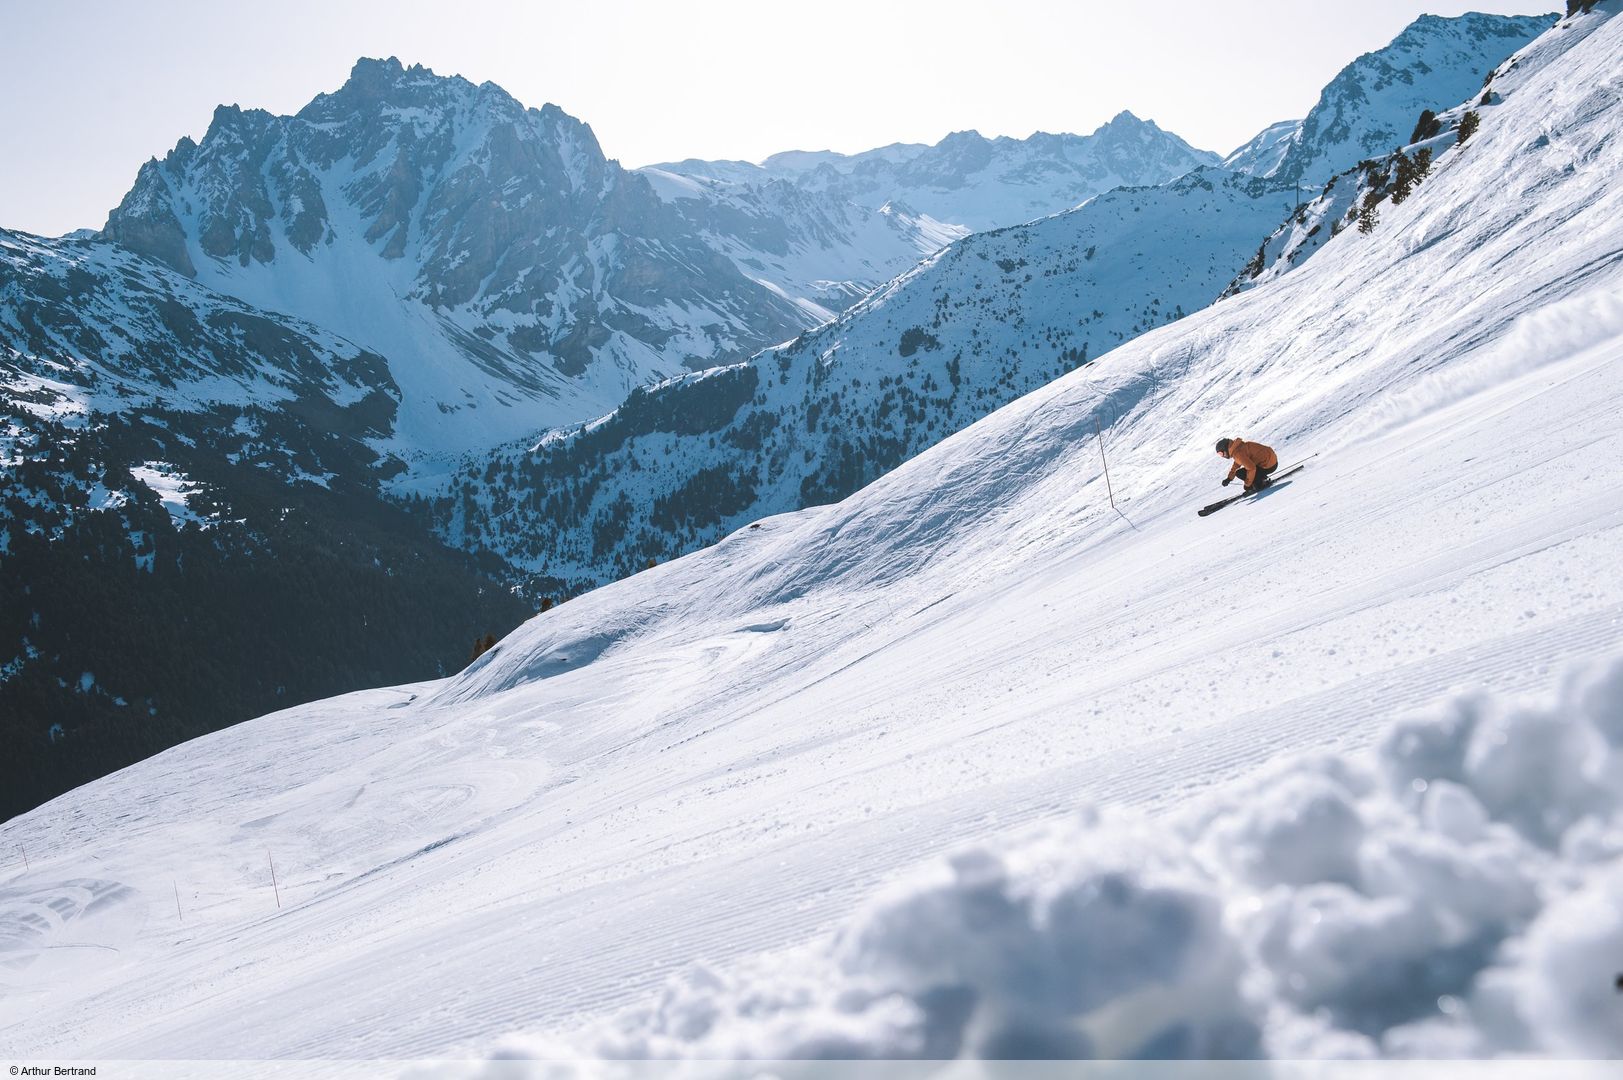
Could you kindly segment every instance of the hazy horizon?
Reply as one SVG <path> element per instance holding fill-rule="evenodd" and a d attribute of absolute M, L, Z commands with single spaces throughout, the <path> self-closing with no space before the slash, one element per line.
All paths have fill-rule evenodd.
<path fill-rule="evenodd" d="M 438 4 L 357 2 L 327 9 L 304 0 L 271 11 L 185 0 L 153 10 L 92 1 L 10 9 L 5 14 L 11 55 L 0 69 L 0 87 L 15 106 L 0 121 L 0 226 L 48 235 L 101 226 L 145 160 L 166 154 L 182 136 L 201 138 L 217 105 L 233 103 L 286 115 L 342 84 L 358 57 L 390 57 L 476 82 L 494 81 L 529 107 L 551 102 L 591 126 L 606 154 L 630 167 L 687 158 L 757 160 L 789 150 L 854 152 L 894 143 L 934 143 L 954 130 L 1024 139 L 1036 131 L 1087 133 L 1125 109 L 1203 149 L 1226 155 L 1270 123 L 1302 117 L 1325 84 L 1355 56 L 1383 46 L 1420 14 L 1541 14 L 1554 6 L 1527 2 L 1448 3 L 1376 0 L 1325 17 L 1283 0 L 1244 0 L 1220 9 L 1198 0 L 1169 0 L 1151 9 L 1120 5 L 1055 8 L 1025 0 L 988 10 L 970 3 L 864 5 L 842 1 L 817 6 L 815 18 L 790 5 L 624 2 L 581 8 L 482 0 L 449 16 Z"/>

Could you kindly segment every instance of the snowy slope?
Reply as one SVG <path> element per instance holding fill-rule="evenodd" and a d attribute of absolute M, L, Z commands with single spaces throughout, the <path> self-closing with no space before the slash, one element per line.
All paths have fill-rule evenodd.
<path fill-rule="evenodd" d="M 1378 228 L 1383 205 L 1398 206 L 1429 178 L 1432 160 L 1460 142 L 1460 122 L 1470 113 L 1479 118 L 1486 107 L 1472 101 L 1434 115 L 1435 134 L 1426 131 L 1419 140 L 1366 161 L 1331 178 L 1322 191 L 1300 204 L 1263 242 L 1245 268 L 1224 291 L 1224 297 L 1261 285 L 1291 271 L 1345 229 Z"/>
<path fill-rule="evenodd" d="M 1290 209 L 1289 187 L 1215 169 L 1200 169 L 1161 187 L 1116 189 L 1071 211 L 1022 226 L 969 236 L 896 279 L 829 324 L 737 367 L 698 373 L 639 393 L 613 413 L 571 431 L 466 464 L 434 507 L 448 541 L 459 547 L 494 551 L 566 595 L 692 550 L 753 519 L 843 497 L 965 425 L 1124 341 L 1209 304 L 1243 262 L 1253 243 Z"/>
<path fill-rule="evenodd" d="M 651 1001 L 662 978 L 698 958 L 722 970 L 612 1028 L 626 1053 L 902 1050 L 929 1002 L 969 1051 L 1023 974 L 1137 971 L 1140 981 L 1090 980 L 1022 1044 L 1054 1052 L 1620 1053 L 1609 982 L 1617 940 L 1617 849 L 1603 818 L 1608 789 L 1576 762 L 1615 767 L 1599 742 L 1617 681 L 1576 686 L 1556 709 L 1471 708 L 1393 743 L 1379 769 L 1333 759 L 1268 797 L 1224 794 L 1196 833 L 1087 828 L 997 863 L 1008 830 L 1098 799 L 1164 815 L 1285 751 L 1367 747 L 1396 712 L 1451 697 L 1451 687 L 1547 691 L 1565 663 L 1617 649 L 1623 598 L 1623 219 L 1619 3 L 1609 0 L 1526 49 L 1478 134 L 1369 236 L 1343 232 L 1294 273 L 1143 337 L 993 414 L 836 505 L 771 519 L 698 553 L 582 597 L 528 623 L 457 679 L 338 698 L 219 732 L 91 785 L 0 828 L 0 842 L 31 854 L 0 892 L 6 959 L 0 1042 L 12 1055 L 399 1056 L 478 1050 L 514 1027 L 552 1036 L 616 1006 Z M 1216 493 L 1215 436 L 1266 436 L 1290 459 L 1318 454 L 1298 480 L 1202 521 L 1191 510 Z M 1122 933 L 1089 937 L 1086 906 L 1022 933 L 1020 883 L 1046 881 L 1051 898 L 1106 900 Z M 983 848 L 883 897 L 853 924 L 849 913 L 902 866 L 971 840 Z M 1419 954 L 1460 992 L 1401 996 L 1372 976 Z M 779 954 L 843 926 L 833 981 L 806 980 Z M 1131 931 L 1158 914 L 1223 953 L 1202 966 Z M 1217 830 L 1241 880 L 1204 881 L 1184 849 Z M 1443 780 L 1469 741 L 1459 790 L 1412 810 L 1400 787 Z M 1218 927 L 1230 900 L 1271 933 L 1258 943 Z M 987 969 L 1011 942 L 1067 965 Z M 1092 421 L 1105 432 L 1119 517 L 1107 505 Z M 1370 872 L 1401 843 L 1400 888 Z M 1496 984 L 1499 959 L 1527 973 L 1524 984 Z M 1280 985 L 1253 1016 L 1249 997 L 1278 974 Z M 1290 855 L 1339 835 L 1322 862 Z M 284 907 L 272 899 L 266 856 L 275 857 Z M 1428 815 L 1412 841 L 1397 813 Z"/>
<path fill-rule="evenodd" d="M 1270 176 L 1276 173 L 1282 160 L 1291 147 L 1302 126 L 1302 120 L 1287 120 L 1271 124 L 1223 159 L 1222 167 L 1259 176 Z"/>
<path fill-rule="evenodd" d="M 1290 212 L 1305 192 L 1265 177 L 1287 153 L 1305 154 L 1301 125 L 1282 121 L 1230 156 L 1233 175 L 1203 168 L 1149 191 L 1115 192 L 1088 200 L 1073 219 L 1064 213 L 954 248 L 998 268 L 937 256 L 834 324 L 717 379 L 684 379 L 635 396 L 613 414 L 573 433 L 469 460 L 434 497 L 435 514 L 450 543 L 494 553 L 522 568 L 535 588 L 561 596 L 692 550 L 751 518 L 839 498 L 979 416 L 1133 336 L 1298 265 L 1346 223 L 1345 211 L 1365 190 L 1349 180 Z M 1005 212 L 1056 197 L 1050 182 L 1089 184 L 1105 161 L 1145 176 L 1184 160 L 1173 138 L 1125 113 L 1091 136 L 1037 136 L 1025 141 L 957 135 L 934 147 L 900 144 L 849 157 L 828 153 L 781 154 L 764 163 L 688 161 L 642 170 L 712 244 L 729 252 L 743 271 L 770 281 L 814 310 L 845 306 L 860 288 L 820 278 L 859 251 L 879 252 L 863 265 L 881 267 L 898 245 L 934 243 L 904 206 L 884 204 L 896 227 L 874 231 L 875 215 L 860 207 L 927 175 L 933 199 L 998 201 Z M 1414 98 L 1477 82 L 1482 64 L 1498 62 L 1541 21 L 1475 16 L 1419 20 L 1387 48 L 1357 59 L 1323 91 L 1312 126 L 1371 138 Z M 1024 247 L 1032 240 L 1045 255 L 1033 261 Z"/>

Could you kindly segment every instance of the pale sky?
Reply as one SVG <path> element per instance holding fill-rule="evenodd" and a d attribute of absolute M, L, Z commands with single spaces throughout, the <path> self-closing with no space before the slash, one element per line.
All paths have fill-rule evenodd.
<path fill-rule="evenodd" d="M 477 82 L 494 81 L 530 107 L 552 102 L 591 125 L 606 153 L 630 167 L 688 157 L 755 160 L 788 148 L 858 151 L 896 141 L 934 142 L 955 129 L 1023 138 L 1036 130 L 1087 133 L 1125 108 L 1208 150 L 1225 154 L 1272 121 L 1302 117 L 1326 82 L 1356 55 L 1383 46 L 1420 12 L 1454 16 L 1468 10 L 1531 14 L 1556 10 L 1557 2 L 1418 0 L 1200 0 L 848 2 L 578 0 L 574 2 L 281 0 L 275 3 L 0 0 L 0 226 L 51 235 L 103 224 L 145 159 L 165 154 L 183 134 L 201 138 L 219 102 L 289 113 L 342 84 L 357 56 L 392 56 Z"/>

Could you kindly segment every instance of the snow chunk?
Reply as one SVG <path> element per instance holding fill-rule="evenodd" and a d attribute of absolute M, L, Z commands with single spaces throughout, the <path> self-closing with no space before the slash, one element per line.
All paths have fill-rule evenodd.
<path fill-rule="evenodd" d="M 1259 1020 L 1239 987 L 1244 968 L 1239 945 L 1224 924 L 1222 899 L 1206 876 L 1183 859 L 1173 837 L 1128 820 L 1092 819 L 1007 852 L 973 849 L 924 870 L 879 895 L 828 948 L 740 979 L 698 969 L 672 984 L 658 1003 L 603 1034 L 596 1049 L 607 1057 L 802 1058 L 940 1057 L 1047 1058 L 1158 1056 L 1230 1057 L 1256 1054 Z"/>
<path fill-rule="evenodd" d="M 1542 1033 L 1551 1052 L 1578 1056 L 1615 1057 L 1623 1052 L 1623 1011 L 1614 985 L 1623 951 L 1623 865 L 1618 865 L 1588 886 L 1548 907 L 1526 934 L 1525 972 L 1516 1001 L 1529 1024 Z M 1613 673 L 1623 672 L 1622 664 Z"/>
<path fill-rule="evenodd" d="M 1092 812 L 1043 832 L 958 852 L 883 890 L 831 940 L 723 973 L 694 967 L 649 1006 L 606 1022 L 589 1035 L 598 1056 L 620 1058 L 1107 1057 L 1617 1055 L 1623 1052 L 1623 1020 L 1613 983 L 1623 947 L 1623 824 L 1615 791 L 1597 779 L 1618 772 L 1618 717 L 1623 714 L 1623 655 L 1568 679 L 1557 701 L 1503 702 L 1464 693 L 1432 713 L 1398 721 L 1374 752 L 1293 759 L 1162 820 Z M 502 1056 L 526 1056 L 523 1042 L 504 1047 Z"/>
<path fill-rule="evenodd" d="M 1316 882 L 1352 882 L 1357 876 L 1357 852 L 1364 837 L 1364 826 L 1344 777 L 1335 776 L 1339 763 L 1331 759 L 1322 762 L 1324 771 L 1306 769 L 1280 777 L 1259 800 L 1226 809 L 1208 835 L 1247 879 L 1260 886 L 1279 884 L 1303 886 Z"/>
<path fill-rule="evenodd" d="M 1226 1057 L 1254 1053 L 1259 1032 L 1239 993 L 1240 953 L 1223 922 L 1221 899 L 1164 835 L 1136 826 L 1093 821 L 1004 855 L 984 849 L 960 855 L 884 895 L 842 938 L 836 953 L 844 971 L 905 993 L 930 1020 L 931 1046 L 965 1048 L 983 1057 L 1165 1056 Z"/>

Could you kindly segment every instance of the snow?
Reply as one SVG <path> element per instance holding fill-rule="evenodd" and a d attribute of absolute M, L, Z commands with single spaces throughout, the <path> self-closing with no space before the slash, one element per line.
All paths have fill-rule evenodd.
<path fill-rule="evenodd" d="M 915 264 L 920 259 L 967 234 L 968 229 L 886 204 L 876 210 L 834 194 L 806 191 L 755 166 L 742 163 L 692 161 L 666 168 L 652 167 L 639 170 L 665 202 L 682 202 L 681 211 L 711 247 L 730 258 L 740 272 L 802 309 L 813 326 L 826 321 L 854 299 Z"/>
<path fill-rule="evenodd" d="M 1275 173 L 1301 127 L 1303 120 L 1286 120 L 1272 123 L 1247 142 L 1230 153 L 1222 162 L 1222 167 L 1260 176 L 1268 176 Z"/>
<path fill-rule="evenodd" d="M 761 479 L 726 521 L 731 528 L 806 504 L 806 481 L 821 481 L 825 457 L 842 455 L 846 438 L 873 439 L 874 454 L 908 455 L 877 445 L 888 441 L 914 454 L 1007 401 L 1135 335 L 1208 305 L 1255 243 L 1289 208 L 1289 188 L 1218 170 L 1200 169 L 1164 186 L 1111 191 L 1071 211 L 999 232 L 973 235 L 924 260 L 843 312 L 837 320 L 752 360 L 762 390 L 732 416 L 732 435 L 759 421 L 772 432 L 735 447 L 728 431 L 674 438 L 659 432 L 622 437 L 626 459 L 635 454 L 640 468 L 588 467 L 581 479 L 594 504 L 571 521 L 555 522 L 540 508 L 519 507 L 490 529 L 470 522 L 449 537 L 456 545 L 495 550 L 514 564 L 574 581 L 602 581 L 605 543 L 631 545 L 667 529 L 651 511 L 706 467 Z M 514 481 L 527 467 L 516 446 L 495 460 L 470 461 L 463 477 L 476 503 L 487 505 L 545 485 L 573 480 L 568 472 Z M 591 522 L 604 515 L 624 516 L 616 535 L 605 536 Z M 922 349 L 901 347 L 927 327 L 932 339 Z M 696 543 L 667 533 L 672 550 L 690 550 Z M 628 514 L 612 509 L 624 498 L 632 507 Z M 760 459 L 782 463 L 759 471 Z M 622 560 L 640 566 L 647 556 Z"/>
<path fill-rule="evenodd" d="M 160 462 L 148 462 L 130 470 L 133 477 L 158 495 L 175 526 L 179 529 L 189 522 L 207 524 L 207 519 L 190 508 L 188 498 L 197 488 L 183 473 L 175 472 L 172 467 Z"/>
<path fill-rule="evenodd" d="M 28 319 L 10 326 L 27 351 L 12 350 L 0 378 L 10 400 L 36 418 L 81 428 L 94 413 L 121 413 L 153 408 L 199 410 L 222 403 L 273 407 L 311 389 L 308 373 L 286 365 L 285 358 L 247 350 L 233 333 L 216 328 L 199 340 L 174 332 L 165 325 L 166 311 L 190 309 L 204 325 L 260 315 L 152 262 L 104 242 L 85 243 L 50 240 L 0 229 L 0 256 L 12 261 L 8 270 L 24 282 L 35 279 L 60 283 L 79 272 L 100 281 L 73 305 L 71 318 L 60 327 Z M 315 388 L 348 402 L 357 398 L 356 347 L 314 327 L 290 321 L 285 324 L 291 336 L 329 360 Z M 39 299 L 23 289 L 24 306 Z M 86 340 L 101 344 L 86 354 Z M 8 432 L 0 430 L 0 441 L 10 441 Z M 43 373 L 61 373 L 61 381 Z"/>
<path fill-rule="evenodd" d="M 86 494 L 86 509 L 98 511 L 111 511 L 120 509 L 127 504 L 129 498 L 128 493 L 120 490 L 111 490 L 99 481 L 91 484 Z"/>
<path fill-rule="evenodd" d="M 90 409 L 89 396 L 83 388 L 23 371 L 6 371 L 4 384 L 8 392 L 8 399 L 18 408 L 39 419 L 73 426 L 82 423 Z"/>
<path fill-rule="evenodd" d="M 1421 15 L 1386 47 L 1355 59 L 1330 83 L 1298 129 L 1281 140 L 1276 124 L 1257 136 L 1253 146 L 1239 151 L 1251 172 L 1317 184 L 1365 159 L 1383 154 L 1407 143 L 1423 109 L 1441 112 L 1481 92 L 1483 78 L 1513 52 L 1548 30 L 1554 20 L 1550 15 L 1507 16 L 1470 12 L 1454 18 Z"/>
<path fill-rule="evenodd" d="M 655 1003 L 598 1026 L 581 1048 L 611 1058 L 1000 1057 L 1331 1057 L 1392 1051 L 1433 1056 L 1505 1051 L 1604 1056 L 1623 1053 L 1623 1026 L 1611 987 L 1623 920 L 1623 868 L 1569 852 L 1562 839 L 1578 830 L 1622 826 L 1618 789 L 1596 781 L 1623 763 L 1623 743 L 1607 743 L 1596 726 L 1623 712 L 1623 655 L 1567 682 L 1555 701 L 1530 704 L 1461 696 L 1389 730 L 1374 756 L 1327 753 L 1299 756 L 1168 817 L 1090 810 L 1020 839 L 962 849 L 887 887 L 819 945 L 723 974 L 697 966 L 672 981 Z M 1507 800 L 1488 760 L 1543 741 L 1590 744 L 1586 756 L 1546 755 L 1548 791 L 1527 789 Z M 1544 828 L 1552 798 L 1584 809 L 1558 834 Z M 1544 1034 L 1530 1047 L 1514 1036 L 1527 1028 Z"/>
<path fill-rule="evenodd" d="M 1141 337 L 975 424 L 838 504 L 765 519 L 704 550 L 575 599 L 531 620 L 451 680 L 351 694 L 261 718 L 178 746 L 0 826 L 0 849 L 31 853 L 0 882 L 0 1046 L 9 1057 L 254 1058 L 511 1055 L 536 1047 L 636 1056 L 920 1053 L 1618 1056 L 1623 1050 L 1613 979 L 1623 936 L 1623 658 L 1623 328 L 1613 320 L 1623 293 L 1623 143 L 1614 136 L 1623 22 L 1612 0 L 1528 48 L 1479 133 L 1369 236 L 1343 232 L 1290 274 Z M 1207 520 L 1192 511 L 1217 493 L 1216 436 L 1266 436 L 1303 474 Z M 1105 491 L 1093 421 L 1105 427 L 1118 518 Z"/>
<path fill-rule="evenodd" d="M 1023 140 L 1004 136 L 988 139 L 973 131 L 952 132 L 935 145 L 896 144 L 852 155 L 792 151 L 771 156 L 759 167 L 736 162 L 678 162 L 657 167 L 681 175 L 736 180 L 754 173 L 791 180 L 807 191 L 832 193 L 873 209 L 900 202 L 936 220 L 978 231 L 1007 227 L 1075 206 L 1093 196 L 1122 185 L 1152 185 L 1169 181 L 1198 166 L 1218 164 L 1218 156 L 1192 147 L 1176 136 L 1125 111 L 1088 135 L 1035 133 Z"/>

